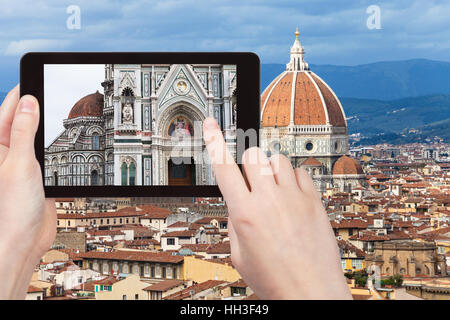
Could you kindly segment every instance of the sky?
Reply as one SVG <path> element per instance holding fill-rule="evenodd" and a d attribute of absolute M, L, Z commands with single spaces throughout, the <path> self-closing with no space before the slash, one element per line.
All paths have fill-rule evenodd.
<path fill-rule="evenodd" d="M 24 52 L 33 51 L 252 51 L 259 55 L 262 63 L 287 63 L 289 59 L 289 48 L 293 44 L 295 28 L 299 26 L 301 43 L 305 46 L 307 62 L 312 64 L 355 65 L 381 61 L 402 60 L 418 58 L 450 61 L 450 0 L 388 0 L 374 1 L 352 0 L 219 0 L 68 0 L 0 0 L 0 91 L 7 91 L 17 83 L 20 57 Z M 370 29 L 367 25 L 368 18 L 367 7 L 377 5 L 380 10 L 380 29 Z M 80 7 L 80 29 L 67 28 L 67 21 L 73 14 L 65 12 L 71 4 Z"/>
<path fill-rule="evenodd" d="M 100 83 L 104 81 L 105 65 L 53 65 L 44 65 L 44 99 L 45 103 L 44 126 L 45 146 L 47 147 L 60 134 L 64 131 L 63 120 L 67 118 L 72 107 L 83 97 L 93 93 L 98 90 L 103 95 L 103 88 Z"/>

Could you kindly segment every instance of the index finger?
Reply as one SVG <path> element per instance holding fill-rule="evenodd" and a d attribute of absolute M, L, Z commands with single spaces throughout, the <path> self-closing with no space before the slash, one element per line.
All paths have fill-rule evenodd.
<path fill-rule="evenodd" d="M 204 139 L 218 185 L 226 201 L 230 203 L 241 199 L 249 194 L 249 190 L 247 186 L 240 170 L 228 149 L 225 142 L 221 131 L 215 119 L 211 118 L 206 118 L 203 123 Z"/>

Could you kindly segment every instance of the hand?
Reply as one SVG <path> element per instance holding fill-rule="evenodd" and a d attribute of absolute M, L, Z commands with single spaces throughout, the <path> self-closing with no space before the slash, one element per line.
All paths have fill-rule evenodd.
<path fill-rule="evenodd" d="M 39 263 L 42 256 L 49 248 L 55 238 L 56 230 L 56 210 L 54 200 L 45 200 L 42 177 L 39 164 L 35 158 L 34 147 L 34 139 L 39 121 L 39 106 L 37 100 L 31 96 L 24 96 L 19 100 L 19 88 L 17 85 L 6 97 L 0 109 L 0 262 L 0 299 L 24 299 L 35 266 Z"/>
<path fill-rule="evenodd" d="M 221 132 L 215 120 L 208 117 L 203 124 L 204 137 L 218 185 L 227 203 L 229 213 L 228 226 L 230 241 L 232 262 L 239 273 L 260 299 L 348 299 L 352 298 L 342 270 L 337 244 L 328 218 L 312 180 L 304 169 L 293 169 L 289 160 L 285 156 L 275 155 L 268 159 L 260 149 L 255 147 L 245 151 L 242 162 L 245 175 L 245 179 L 228 151 Z"/>

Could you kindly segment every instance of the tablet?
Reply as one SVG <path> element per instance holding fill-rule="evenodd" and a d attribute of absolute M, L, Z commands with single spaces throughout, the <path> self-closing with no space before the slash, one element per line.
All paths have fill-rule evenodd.
<path fill-rule="evenodd" d="M 202 135 L 202 121 L 210 116 L 217 120 L 224 134 L 228 146 L 235 158 L 240 160 L 241 153 L 252 139 L 243 139 L 244 147 L 240 147 L 236 132 L 258 131 L 260 112 L 260 65 L 258 56 L 253 53 L 221 53 L 213 52 L 191 53 L 162 52 L 144 53 L 28 53 L 22 57 L 20 68 L 20 95 L 30 94 L 36 97 L 40 104 L 40 121 L 35 142 L 35 152 L 41 167 L 46 197 L 221 197 L 207 154 Z"/>

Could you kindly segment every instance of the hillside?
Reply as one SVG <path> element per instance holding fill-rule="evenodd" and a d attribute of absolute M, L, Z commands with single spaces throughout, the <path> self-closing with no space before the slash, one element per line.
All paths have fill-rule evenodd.
<path fill-rule="evenodd" d="M 359 133 L 367 138 L 361 141 L 361 143 L 380 143 L 385 142 L 394 143 L 398 143 L 422 141 L 438 136 L 448 142 L 450 142 L 450 96 L 441 94 L 387 101 L 351 98 L 340 98 L 348 120 L 349 133 Z"/>

